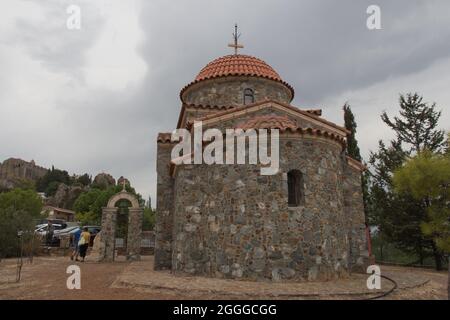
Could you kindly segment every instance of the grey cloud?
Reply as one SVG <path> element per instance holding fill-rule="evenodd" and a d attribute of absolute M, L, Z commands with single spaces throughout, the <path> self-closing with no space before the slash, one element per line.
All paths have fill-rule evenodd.
<path fill-rule="evenodd" d="M 19 147 L 28 148 L 27 154 L 38 154 L 45 165 L 54 163 L 73 172 L 111 172 L 116 178 L 121 175 L 129 177 L 141 193 L 154 195 L 156 183 L 156 137 L 158 132 L 174 130 L 180 109 L 179 90 L 194 78 L 201 68 L 213 59 L 231 52 L 227 45 L 231 40 L 234 22 L 240 23 L 244 48 L 243 53 L 257 56 L 268 62 L 296 89 L 295 106 L 315 106 L 344 92 L 368 87 L 389 78 L 417 73 L 439 60 L 449 56 L 450 25 L 443 20 L 434 19 L 434 13 L 450 12 L 450 2 L 442 0 L 430 4 L 423 1 L 349 1 L 286 1 L 253 0 L 243 1 L 212 1 L 208 0 L 176 1 L 143 1 L 138 19 L 146 39 L 138 51 L 146 63 L 148 70 L 144 80 L 135 88 L 118 92 L 88 88 L 76 99 L 55 95 L 64 115 L 64 134 L 55 137 L 50 129 L 44 127 L 38 135 L 41 140 L 53 139 L 51 146 L 35 146 L 22 143 L 16 148 L 10 146 L 0 153 L 0 159 L 12 156 L 22 156 Z M 68 37 L 66 32 L 40 28 L 23 21 L 17 24 L 16 33 L 30 55 L 45 62 L 49 69 L 61 72 L 77 72 L 77 66 L 83 65 L 83 54 L 96 40 L 98 27 L 102 22 L 97 12 L 91 12 L 88 20 L 84 22 L 85 32 Z M 374 2 L 381 6 L 383 31 L 369 31 L 366 27 L 366 7 Z M 372 118 L 379 122 L 379 115 L 365 109 L 365 119 Z M 49 18 L 56 17 L 57 8 L 51 5 L 48 9 Z M 333 109 L 341 106 L 326 106 Z"/>
<path fill-rule="evenodd" d="M 79 81 L 83 81 L 80 72 L 80 68 L 84 66 L 85 60 L 85 53 L 87 49 L 91 48 L 98 36 L 104 21 L 98 10 L 94 6 L 90 6 L 83 2 L 82 11 L 82 28 L 76 31 L 67 29 L 66 22 L 69 16 L 66 11 L 68 6 L 74 4 L 82 4 L 76 1 L 66 0 L 47 0 L 42 7 L 44 11 L 44 17 L 43 21 L 30 20 L 23 18 L 18 18 L 15 24 L 15 32 L 9 37 L 8 42 L 14 45 L 18 45 L 23 46 L 26 52 L 35 59 L 42 62 L 49 70 L 59 72 L 70 74 L 77 77 Z"/>

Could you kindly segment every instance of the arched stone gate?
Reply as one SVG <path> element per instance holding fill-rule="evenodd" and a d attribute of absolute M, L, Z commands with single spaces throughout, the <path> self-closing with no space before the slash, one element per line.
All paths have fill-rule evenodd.
<path fill-rule="evenodd" d="M 99 260 L 109 262 L 114 260 L 115 238 L 118 208 L 116 205 L 119 200 L 128 200 L 131 204 L 129 210 L 127 239 L 126 256 L 127 260 L 139 260 L 140 258 L 141 235 L 142 231 L 143 209 L 139 204 L 139 202 L 136 196 L 124 190 L 116 194 L 109 199 L 107 206 L 102 209 L 102 242 L 104 242 L 104 249 Z"/>

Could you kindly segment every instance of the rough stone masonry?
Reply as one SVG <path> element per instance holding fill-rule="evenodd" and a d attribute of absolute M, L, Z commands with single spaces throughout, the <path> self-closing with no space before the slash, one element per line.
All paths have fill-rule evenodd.
<path fill-rule="evenodd" d="M 216 59 L 203 68 L 195 80 L 181 90 L 182 107 L 176 128 L 192 129 L 193 120 L 202 121 L 204 127 L 224 130 L 230 128 L 278 129 L 280 134 L 280 171 L 275 175 L 261 176 L 259 165 L 237 165 L 175 164 L 171 162 L 171 151 L 174 145 L 170 133 L 159 133 L 157 141 L 157 205 L 155 270 L 170 269 L 175 273 L 207 276 L 212 277 L 279 281 L 284 279 L 307 280 L 324 280 L 346 276 L 353 270 L 365 268 L 368 258 L 361 181 L 362 164 L 345 155 L 347 130 L 320 117 L 320 110 L 301 109 L 290 105 L 295 91 L 266 63 L 254 57 L 236 54 Z"/>

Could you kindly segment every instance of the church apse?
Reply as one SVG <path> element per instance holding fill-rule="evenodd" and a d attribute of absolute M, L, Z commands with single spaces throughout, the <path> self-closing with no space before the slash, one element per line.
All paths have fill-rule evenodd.
<path fill-rule="evenodd" d="M 304 110 L 290 105 L 294 91 L 271 67 L 257 58 L 237 54 L 217 59 L 205 67 L 193 82 L 183 89 L 180 96 L 183 102 L 177 127 L 190 129 L 194 120 L 202 121 L 206 128 L 279 129 L 279 172 L 273 175 L 260 175 L 260 164 L 174 164 L 170 156 L 174 144 L 169 133 L 161 133 L 158 137 L 157 171 L 158 175 L 155 269 L 170 269 L 175 273 L 239 279 L 304 280 L 324 280 L 347 276 L 352 270 L 363 269 L 368 259 L 367 244 L 364 234 L 364 215 L 360 175 L 363 167 L 360 163 L 345 156 L 347 130 L 320 117 L 321 112 Z M 253 103 L 248 104 L 245 95 L 250 87 L 254 96 Z"/>

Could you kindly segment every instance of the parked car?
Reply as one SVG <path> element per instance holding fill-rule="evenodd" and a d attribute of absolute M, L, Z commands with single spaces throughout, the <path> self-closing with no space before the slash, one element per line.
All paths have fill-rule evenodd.
<path fill-rule="evenodd" d="M 38 222 L 35 224 L 40 225 L 45 225 L 49 223 L 47 222 L 51 222 L 52 224 L 56 224 L 64 226 L 64 229 L 67 225 L 69 223 L 62 219 L 51 219 L 46 218 L 35 221 Z"/>
<path fill-rule="evenodd" d="M 81 227 L 77 226 L 71 226 L 64 228 L 65 229 L 55 230 L 54 234 L 55 236 L 58 235 L 66 233 L 70 233 L 72 231 L 76 229 L 78 229 Z"/>
<path fill-rule="evenodd" d="M 35 229 L 35 234 L 41 235 L 42 236 L 46 236 L 48 228 L 48 224 L 40 224 L 42 225 L 37 225 Z M 65 225 L 57 224 L 53 224 L 54 232 L 65 228 Z"/>
<path fill-rule="evenodd" d="M 53 237 L 52 244 L 54 244 L 58 246 L 60 246 L 61 240 L 66 238 L 70 238 L 70 235 L 74 233 L 81 228 L 78 226 L 71 226 L 64 229 L 59 230 L 55 230 Z"/>
<path fill-rule="evenodd" d="M 42 241 L 46 241 L 48 229 L 48 224 L 40 224 L 42 225 L 37 225 L 35 231 L 34 230 L 35 235 L 36 235 L 41 238 Z M 64 228 L 65 226 L 66 225 L 56 224 L 52 224 L 54 229 L 54 233 Z M 52 246 L 56 246 L 59 244 L 54 242 L 54 238 L 53 236 L 52 241 L 50 244 Z"/>

